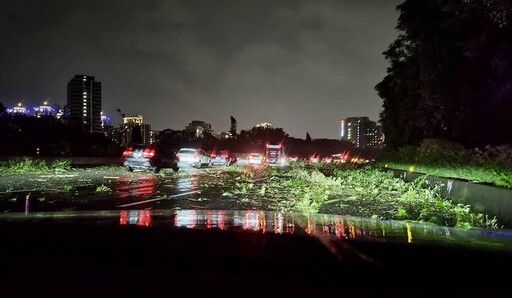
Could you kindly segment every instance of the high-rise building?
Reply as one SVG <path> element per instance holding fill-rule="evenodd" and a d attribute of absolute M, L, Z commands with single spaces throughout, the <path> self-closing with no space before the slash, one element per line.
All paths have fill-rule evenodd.
<path fill-rule="evenodd" d="M 92 133 L 97 132 L 102 133 L 101 108 L 101 82 L 95 80 L 94 76 L 80 75 L 75 75 L 67 84 L 67 115 L 71 123 L 78 124 L 82 126 L 84 130 Z"/>
<path fill-rule="evenodd" d="M 195 132 L 197 138 L 198 137 L 203 137 L 204 132 L 205 133 L 213 133 L 211 126 L 211 124 L 198 120 L 194 120 L 188 124 L 185 128 L 185 130 Z"/>
<path fill-rule="evenodd" d="M 356 148 L 374 147 L 378 147 L 382 146 L 382 130 L 381 126 L 376 124 L 376 122 L 372 121 L 367 117 L 350 117 L 341 119 L 340 126 L 340 139 L 343 140 L 348 141 L 354 144 Z"/>
<path fill-rule="evenodd" d="M 185 130 L 194 131 L 195 131 L 199 128 L 200 128 L 205 132 L 212 132 L 211 124 L 207 123 L 203 121 L 198 120 L 194 120 L 188 124 L 185 128 Z"/>
<path fill-rule="evenodd" d="M 160 131 L 156 130 L 151 130 L 150 133 L 150 138 L 149 143 L 152 144 L 156 143 L 158 135 L 159 135 Z"/>
<path fill-rule="evenodd" d="M 142 114 L 135 116 L 129 116 L 123 117 L 122 132 L 122 140 L 121 145 L 126 146 L 133 142 L 148 144 L 151 144 L 151 125 L 144 122 Z M 134 134 L 134 130 L 138 134 L 140 131 L 140 140 L 133 140 Z"/>

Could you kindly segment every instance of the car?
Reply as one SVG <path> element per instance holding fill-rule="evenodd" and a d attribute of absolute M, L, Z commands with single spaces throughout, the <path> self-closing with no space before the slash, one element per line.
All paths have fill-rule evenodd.
<path fill-rule="evenodd" d="M 213 150 L 210 155 L 210 158 L 213 165 L 223 165 L 227 166 L 232 164 L 236 162 L 236 158 L 234 155 L 230 154 L 228 150 Z"/>
<path fill-rule="evenodd" d="M 249 155 L 245 154 L 236 154 L 234 157 L 235 161 L 237 165 L 245 165 L 249 164 Z"/>
<path fill-rule="evenodd" d="M 259 165 L 263 164 L 264 160 L 264 158 L 262 154 L 258 153 L 251 153 L 249 157 L 249 164 Z"/>
<path fill-rule="evenodd" d="M 209 155 L 202 149 L 198 148 L 181 148 L 177 154 L 177 160 L 178 158 L 177 164 L 178 168 L 187 168 L 192 167 L 201 168 L 202 166 L 206 166 L 211 165 L 211 159 Z"/>
<path fill-rule="evenodd" d="M 158 174 L 162 168 L 171 168 L 176 171 L 177 169 L 177 161 L 174 153 L 164 154 L 162 150 L 159 150 L 156 146 L 147 144 L 132 144 L 126 147 L 122 155 L 122 164 L 128 171 L 141 170 L 150 170 Z"/>
<path fill-rule="evenodd" d="M 299 156 L 297 155 L 292 155 L 288 157 L 288 161 L 291 162 L 295 162 L 299 160 Z"/>

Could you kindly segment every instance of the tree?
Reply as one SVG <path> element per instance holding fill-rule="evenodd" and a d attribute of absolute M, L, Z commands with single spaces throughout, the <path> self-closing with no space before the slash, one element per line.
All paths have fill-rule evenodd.
<path fill-rule="evenodd" d="M 384 53 L 385 57 L 391 64 L 384 79 L 376 85 L 375 89 L 383 100 L 383 109 L 380 118 L 388 147 L 395 149 L 405 145 L 416 145 L 426 138 L 441 138 L 461 143 L 467 146 L 479 146 L 508 142 L 512 137 L 512 126 L 503 124 L 512 122 L 512 113 L 503 112 L 512 108 L 512 39 L 512 5 L 509 1 L 491 0 L 476 0 L 470 1 L 458 0 L 422 1 L 406 0 L 396 8 L 401 12 L 396 28 L 402 32 Z"/>
<path fill-rule="evenodd" d="M 311 143 L 311 138 L 308 132 L 306 134 L 306 143 Z"/>
<path fill-rule="evenodd" d="M 231 125 L 230 128 L 229 132 L 230 132 L 233 137 L 236 137 L 237 135 L 237 123 L 236 119 L 232 116 L 230 116 Z"/>

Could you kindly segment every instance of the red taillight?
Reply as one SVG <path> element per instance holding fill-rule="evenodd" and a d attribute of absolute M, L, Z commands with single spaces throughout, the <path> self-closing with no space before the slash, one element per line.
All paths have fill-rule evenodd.
<path fill-rule="evenodd" d="M 131 155 L 131 154 L 133 151 L 132 147 L 127 147 L 123 153 L 123 156 L 126 156 Z"/>
<path fill-rule="evenodd" d="M 143 152 L 143 156 L 146 157 L 153 157 L 155 154 L 155 150 L 150 148 L 145 148 Z"/>

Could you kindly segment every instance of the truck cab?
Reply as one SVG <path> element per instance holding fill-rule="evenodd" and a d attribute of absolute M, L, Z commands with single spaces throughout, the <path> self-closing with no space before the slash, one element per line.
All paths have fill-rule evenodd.
<path fill-rule="evenodd" d="M 284 163 L 286 159 L 284 151 L 284 147 L 280 144 L 267 144 L 266 147 L 265 155 L 266 163 L 269 164 L 280 164 Z"/>

